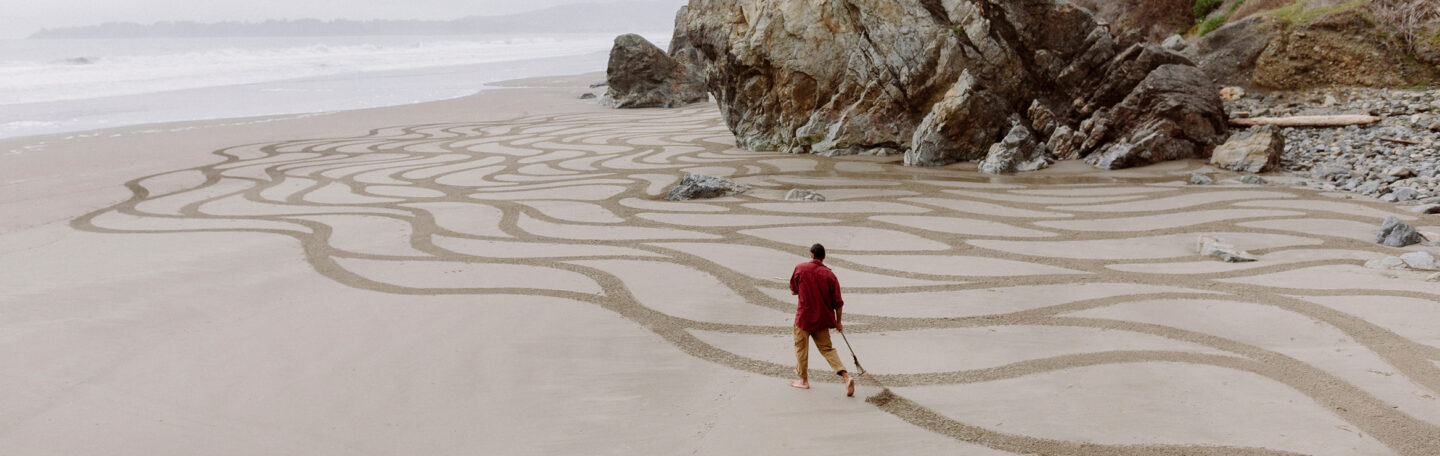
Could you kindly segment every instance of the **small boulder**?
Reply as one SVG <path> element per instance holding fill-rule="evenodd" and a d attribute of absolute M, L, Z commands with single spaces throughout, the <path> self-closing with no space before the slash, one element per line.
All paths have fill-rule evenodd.
<path fill-rule="evenodd" d="M 1213 178 L 1203 174 L 1195 173 L 1190 176 L 1188 183 L 1191 185 L 1208 185 L 1214 182 Z"/>
<path fill-rule="evenodd" d="M 1392 215 L 1387 217 L 1384 221 L 1375 241 L 1380 244 L 1392 247 L 1403 247 L 1424 242 L 1428 240 L 1412 227 L 1402 221 L 1397 217 Z"/>
<path fill-rule="evenodd" d="M 1396 166 L 1390 168 L 1386 171 L 1386 175 L 1391 177 L 1406 178 L 1413 177 L 1415 174 L 1411 168 L 1403 166 Z"/>
<path fill-rule="evenodd" d="M 730 179 L 719 177 L 687 173 L 676 186 L 672 187 L 668 193 L 666 199 L 672 201 L 681 201 L 714 198 L 734 195 L 750 190 L 749 186 L 737 183 Z"/>
<path fill-rule="evenodd" d="M 1400 255 L 1399 257 L 1409 268 L 1417 270 L 1431 271 L 1440 270 L 1440 264 L 1430 252 L 1418 251 Z"/>
<path fill-rule="evenodd" d="M 1239 172 L 1258 173 L 1278 168 L 1285 148 L 1285 139 L 1278 129 L 1272 126 L 1252 128 L 1234 136 L 1214 150 L 1211 156 L 1210 163 L 1218 167 Z"/>
<path fill-rule="evenodd" d="M 579 96 L 578 98 L 582 100 L 595 99 L 596 95 L 592 93 L 587 92 Z"/>
<path fill-rule="evenodd" d="M 1236 86 L 1228 86 L 1220 89 L 1219 94 L 1222 100 L 1227 101 L 1235 101 L 1244 98 L 1246 94 L 1245 90 L 1243 88 Z"/>
<path fill-rule="evenodd" d="M 1161 45 L 1161 47 L 1174 52 L 1179 52 L 1184 50 L 1188 45 L 1188 44 L 1181 35 L 1172 35 L 1164 40 Z"/>
<path fill-rule="evenodd" d="M 1394 195 L 1397 202 L 1413 201 L 1420 194 L 1415 189 L 1409 188 L 1398 188 L 1392 194 Z"/>
<path fill-rule="evenodd" d="M 1403 270 L 1408 268 L 1405 261 L 1398 257 L 1394 256 L 1389 256 L 1381 258 L 1369 260 L 1363 266 L 1370 269 L 1387 270 Z"/>
<path fill-rule="evenodd" d="M 1432 131 L 1436 132 L 1440 132 L 1440 121 L 1439 120 L 1428 128 Z"/>
<path fill-rule="evenodd" d="M 1259 176 L 1251 174 L 1248 174 L 1241 177 L 1240 180 L 1243 183 L 1253 185 L 1263 185 L 1269 182 Z"/>
<path fill-rule="evenodd" d="M 1251 262 L 1256 261 L 1256 258 L 1248 252 L 1238 249 L 1233 245 L 1222 242 L 1221 240 L 1212 237 L 1203 236 L 1199 238 L 1199 251 L 1202 256 L 1213 257 L 1218 258 L 1228 263 Z"/>
<path fill-rule="evenodd" d="M 1001 141 L 990 146 L 987 156 L 979 165 L 979 170 L 984 173 L 993 174 L 1007 174 L 1023 171 L 1033 171 L 1047 167 L 1051 164 L 1046 155 L 1045 147 L 1036 141 L 1035 136 L 1028 128 L 1017 122 L 1013 126 L 1007 135 Z"/>
<path fill-rule="evenodd" d="M 787 201 L 806 201 L 821 202 L 826 201 L 826 197 L 819 193 L 812 190 L 802 189 L 792 189 L 785 195 L 784 199 Z"/>

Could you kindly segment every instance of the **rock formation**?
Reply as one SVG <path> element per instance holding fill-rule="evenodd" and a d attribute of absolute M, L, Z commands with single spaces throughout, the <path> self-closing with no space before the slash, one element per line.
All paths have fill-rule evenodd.
<path fill-rule="evenodd" d="M 1023 171 L 1032 171 L 1048 167 L 1051 163 L 1048 151 L 1044 145 L 1037 142 L 1029 127 L 1016 122 L 1004 138 L 991 146 L 985 158 L 979 165 L 979 171 L 991 174 L 1008 174 Z"/>
<path fill-rule="evenodd" d="M 668 191 L 666 199 L 670 201 L 684 201 L 698 199 L 706 199 L 730 196 L 745 192 L 751 189 L 749 186 L 737 183 L 730 179 L 722 177 L 686 173 L 678 183 Z"/>
<path fill-rule="evenodd" d="M 1210 163 L 1218 167 L 1235 171 L 1254 173 L 1270 171 L 1279 167 L 1285 147 L 1284 137 L 1277 128 L 1268 126 L 1266 127 L 1254 127 L 1232 137 L 1213 152 Z"/>
<path fill-rule="evenodd" d="M 818 0 L 798 2 L 747 0 L 694 0 L 677 23 L 676 35 L 684 41 L 670 53 L 698 56 L 697 71 L 703 74 L 740 148 L 826 154 L 904 154 L 907 165 L 940 165 L 982 158 L 1013 129 L 1009 119 L 1014 114 L 1027 120 L 1040 143 L 1060 157 L 1086 157 L 1095 165 L 1109 169 L 1179 158 L 1204 157 L 1227 136 L 1223 107 L 1214 86 L 1185 57 L 1152 44 L 1128 44 L 1138 37 L 1116 37 L 1086 9 L 1058 0 L 1003 2 L 988 0 Z"/>
<path fill-rule="evenodd" d="M 1376 243 L 1392 247 L 1404 247 L 1410 245 L 1426 242 L 1428 239 L 1419 233 L 1412 227 L 1394 216 L 1390 215 L 1383 222 L 1380 230 L 1377 234 Z"/>
<path fill-rule="evenodd" d="M 698 74 L 692 73 L 690 65 L 682 65 L 665 52 L 638 35 L 626 34 L 616 38 L 609 59 L 607 70 L 607 80 L 608 90 L 603 101 L 608 105 L 617 108 L 676 107 L 708 99 L 703 82 L 697 79 Z"/>

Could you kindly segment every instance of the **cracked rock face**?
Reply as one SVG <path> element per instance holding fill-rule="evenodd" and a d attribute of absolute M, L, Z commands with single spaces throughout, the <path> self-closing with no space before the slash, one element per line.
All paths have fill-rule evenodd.
<path fill-rule="evenodd" d="M 1035 171 L 1049 166 L 1051 162 L 1046 146 L 1037 142 L 1033 133 L 1026 126 L 1015 123 L 1001 142 L 996 143 L 990 147 L 986 157 L 979 165 L 979 171 L 990 174 L 1009 174 L 1022 171 Z"/>
<path fill-rule="evenodd" d="M 751 187 L 737 183 L 730 179 L 721 177 L 686 173 L 679 182 L 668 191 L 666 199 L 670 201 L 685 201 L 699 199 L 706 199 L 730 196 L 748 191 Z"/>
<path fill-rule="evenodd" d="M 1233 136 L 1213 152 L 1210 163 L 1220 168 L 1242 172 L 1256 173 L 1269 171 L 1279 168 L 1285 147 L 1284 137 L 1278 128 L 1271 126 L 1254 127 L 1240 134 Z"/>
<path fill-rule="evenodd" d="M 1429 240 L 1417 232 L 1414 228 L 1392 215 L 1387 217 L 1383 222 L 1376 239 L 1376 243 L 1392 247 L 1402 247 L 1425 242 Z"/>
<path fill-rule="evenodd" d="M 1007 2 L 980 0 L 811 0 L 807 1 L 693 0 L 677 22 L 676 36 L 685 38 L 671 53 L 695 56 L 695 72 L 703 76 L 740 148 L 798 153 L 904 153 L 907 165 L 933 166 L 981 159 L 1011 131 L 1011 115 L 1024 118 L 1047 148 L 1064 158 L 1106 154 L 1092 163 L 1114 169 L 1176 158 L 1205 157 L 1225 138 L 1224 112 L 1215 88 L 1185 57 L 1152 44 L 1127 45 L 1085 10 L 1067 2 L 1050 0 Z"/>

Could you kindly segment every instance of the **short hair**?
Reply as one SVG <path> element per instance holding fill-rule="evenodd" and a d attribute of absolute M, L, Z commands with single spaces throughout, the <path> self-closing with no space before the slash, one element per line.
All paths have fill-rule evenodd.
<path fill-rule="evenodd" d="M 824 246 L 818 243 L 816 243 L 810 247 L 810 251 L 814 258 L 818 260 L 822 260 L 825 258 L 826 254 Z"/>

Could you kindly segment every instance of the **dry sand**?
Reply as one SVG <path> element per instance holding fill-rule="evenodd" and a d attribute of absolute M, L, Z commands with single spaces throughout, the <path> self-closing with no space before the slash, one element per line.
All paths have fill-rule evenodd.
<path fill-rule="evenodd" d="M 1363 270 L 1362 261 L 1398 252 L 1366 241 L 1386 213 L 1433 232 L 1440 220 L 1338 195 L 1279 186 L 1181 184 L 1202 162 L 1175 162 L 1109 174 L 1073 162 L 1023 177 L 991 178 L 964 164 L 935 170 L 904 168 L 896 157 L 826 158 L 737 151 L 712 104 L 669 110 L 612 111 L 576 98 L 591 76 L 521 81 L 519 87 L 453 101 L 324 115 L 164 125 L 0 143 L 0 177 L 0 454 L 724 454 L 805 451 L 848 454 L 1440 454 L 1440 287 L 1419 273 Z M 824 371 L 809 392 L 787 387 L 792 304 L 781 280 L 811 242 L 824 242 L 847 295 L 847 333 L 869 371 L 854 399 Z M 701 202 L 667 203 L 660 196 L 684 172 L 729 175 L 756 188 L 744 195 Z M 1200 258 L 1193 251 L 1198 235 L 1215 235 L 1259 256 L 1257 263 L 1228 264 Z M 825 204 L 780 202 L 790 188 L 812 188 L 831 197 Z"/>

